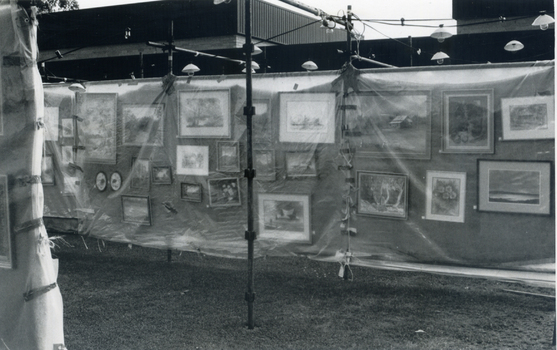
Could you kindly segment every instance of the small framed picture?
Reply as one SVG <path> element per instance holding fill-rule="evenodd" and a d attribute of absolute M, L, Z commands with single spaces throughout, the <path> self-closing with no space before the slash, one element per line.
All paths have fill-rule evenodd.
<path fill-rule="evenodd" d="M 550 162 L 517 161 L 485 160 L 479 159 L 478 164 L 478 211 L 485 211 L 547 215 L 551 214 L 551 177 L 552 171 Z"/>
<path fill-rule="evenodd" d="M 172 167 L 170 166 L 152 166 L 151 171 L 151 180 L 153 184 L 162 185 L 168 185 L 172 184 Z"/>
<path fill-rule="evenodd" d="M 259 228 L 259 235 L 258 239 L 277 241 L 288 243 L 292 242 L 297 243 L 312 243 L 310 216 L 310 195 L 281 194 L 259 193 L 258 198 Z"/>
<path fill-rule="evenodd" d="M 74 128 L 74 121 L 73 123 L 74 118 L 62 118 L 61 121 L 61 128 L 62 134 L 60 135 L 64 138 L 73 138 L 75 137 Z"/>
<path fill-rule="evenodd" d="M 503 135 L 503 140 L 522 140 L 545 139 L 555 139 L 555 95 L 549 96 L 537 96 L 513 98 L 503 98 L 501 100 Z"/>
<path fill-rule="evenodd" d="M 408 176 L 404 174 L 400 174 L 360 171 L 357 173 L 358 191 L 357 210 L 359 214 L 388 218 L 399 219 L 408 219 Z"/>
<path fill-rule="evenodd" d="M 286 170 L 287 176 L 292 177 L 313 177 L 317 176 L 316 158 L 313 150 L 308 152 L 286 152 L 285 155 Z"/>
<path fill-rule="evenodd" d="M 467 173 L 463 172 L 427 171 L 426 184 L 426 209 L 425 218 L 429 220 L 456 222 L 464 223 L 465 214 L 466 175 Z"/>
<path fill-rule="evenodd" d="M 335 143 L 335 124 L 336 98 L 335 93 L 301 93 L 283 92 L 279 94 L 280 106 L 280 117 L 279 140 L 283 142 L 306 143 Z"/>
<path fill-rule="evenodd" d="M 256 172 L 256 180 L 267 181 L 272 181 L 276 180 L 275 157 L 275 150 L 254 150 L 253 154 L 254 160 L 254 165 Z"/>
<path fill-rule="evenodd" d="M 192 202 L 200 202 L 202 201 L 203 193 L 203 188 L 201 184 L 193 183 L 181 183 L 181 199 Z"/>
<path fill-rule="evenodd" d="M 209 187 L 209 196 L 210 206 L 215 207 L 241 206 L 241 200 L 239 184 L 239 178 L 221 178 L 219 179 L 213 179 L 208 181 Z"/>
<path fill-rule="evenodd" d="M 150 179 L 150 161 L 147 159 L 140 159 L 132 158 L 132 166 L 130 184 L 130 189 L 149 189 Z"/>
<path fill-rule="evenodd" d="M 122 122 L 123 126 L 122 139 L 122 145 L 141 146 L 163 146 L 164 118 L 164 104 L 124 104 L 122 107 Z"/>
<path fill-rule="evenodd" d="M 66 165 L 65 166 L 72 162 L 73 162 L 73 146 L 69 145 L 63 145 L 65 146 L 61 146 L 61 161 L 62 165 Z"/>
<path fill-rule="evenodd" d="M 205 176 L 209 175 L 209 146 L 201 146 L 179 145 L 178 144 L 176 154 L 177 158 L 176 165 L 176 173 L 179 175 L 192 175 Z"/>
<path fill-rule="evenodd" d="M 0 175 L 0 268 L 10 269 L 14 268 L 15 248 L 13 244 L 13 239 L 10 227 L 10 220 L 8 188 L 8 179 L 6 175 Z"/>
<path fill-rule="evenodd" d="M 99 192 L 103 192 L 104 191 L 107 189 L 108 183 L 106 173 L 102 172 L 104 171 L 99 171 L 96 176 L 95 179 L 95 186 Z"/>
<path fill-rule="evenodd" d="M 45 155 L 42 159 L 41 180 L 43 185 L 46 186 L 54 186 L 55 184 L 55 179 L 53 163 L 53 156 L 51 155 Z"/>
<path fill-rule="evenodd" d="M 151 225 L 151 213 L 150 200 L 148 196 L 141 196 L 121 195 L 122 205 L 122 215 L 123 222 L 149 226 Z"/>
<path fill-rule="evenodd" d="M 193 91 L 180 91 L 178 98 L 179 113 L 178 117 L 179 123 L 179 137 L 194 138 L 210 137 L 215 138 L 230 138 L 231 134 L 230 101 L 230 90 L 221 90 Z"/>
<path fill-rule="evenodd" d="M 122 177 L 120 173 L 116 171 L 112 173 L 110 177 L 110 186 L 113 191 L 117 191 L 121 188 L 122 184 Z"/>
<path fill-rule="evenodd" d="M 273 127 L 271 117 L 271 105 L 270 100 L 254 100 L 253 105 L 255 108 L 255 114 L 252 118 L 252 122 L 253 142 L 271 142 L 273 139 Z"/>
<path fill-rule="evenodd" d="M 44 114 L 45 136 L 45 141 L 58 141 L 59 137 L 59 107 L 48 107 L 44 106 Z"/>
<path fill-rule="evenodd" d="M 217 170 L 223 172 L 240 172 L 239 143 L 240 142 L 217 142 Z"/>
<path fill-rule="evenodd" d="M 444 117 L 443 120 L 443 133 L 442 151 L 446 153 L 494 153 L 494 128 L 493 105 L 493 89 L 484 90 L 444 91 L 443 96 Z"/>

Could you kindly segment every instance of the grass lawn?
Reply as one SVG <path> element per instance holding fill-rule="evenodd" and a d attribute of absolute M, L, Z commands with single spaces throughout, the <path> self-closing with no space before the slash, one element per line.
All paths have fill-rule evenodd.
<path fill-rule="evenodd" d="M 470 349 L 551 349 L 555 318 L 555 299 L 509 292 L 504 289 L 554 295 L 554 290 L 487 280 L 445 276 L 411 272 L 386 271 L 352 266 L 353 281 L 338 278 L 339 264 L 319 262 L 300 257 L 271 257 L 255 261 L 255 330 L 247 329 L 247 304 L 244 299 L 248 281 L 246 260 L 217 258 L 193 253 L 174 252 L 172 262 L 167 263 L 167 251 L 122 244 L 66 235 L 66 245 L 59 242 L 52 254 L 60 260 L 58 281 L 64 301 L 64 325 L 66 345 L 69 350 L 130 349 L 136 350 L 173 349 Z"/>

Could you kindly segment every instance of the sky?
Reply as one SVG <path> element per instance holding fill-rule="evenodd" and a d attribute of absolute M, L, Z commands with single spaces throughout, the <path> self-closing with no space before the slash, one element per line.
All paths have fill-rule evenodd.
<path fill-rule="evenodd" d="M 363 34 L 366 39 L 377 39 L 428 36 L 441 24 L 454 33 L 454 28 L 450 28 L 457 22 L 450 20 L 452 13 L 452 0 L 389 0 L 380 2 L 369 0 L 296 0 L 299 2 L 311 7 L 319 9 L 330 15 L 345 15 L 348 5 L 352 5 L 352 12 L 361 19 L 386 20 L 396 20 L 392 22 L 387 22 L 397 25 L 388 25 L 375 22 L 367 22 L 367 26 L 355 24 L 355 29 L 359 34 Z M 78 0 L 81 9 L 151 1 L 154 0 Z M 270 3 L 311 16 L 308 12 L 300 10 L 279 0 L 263 0 Z M 420 21 L 411 21 L 415 19 L 434 19 L 430 22 Z M 400 25 L 400 18 L 405 18 L 405 26 Z M 412 26 L 419 25 L 419 27 Z"/>

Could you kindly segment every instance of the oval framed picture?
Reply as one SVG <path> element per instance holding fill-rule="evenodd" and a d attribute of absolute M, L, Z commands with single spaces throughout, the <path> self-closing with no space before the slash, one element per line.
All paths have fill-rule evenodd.
<path fill-rule="evenodd" d="M 117 191 L 121 188 L 122 182 L 122 178 L 119 172 L 113 172 L 111 175 L 110 180 L 110 184 L 111 188 L 113 191 Z"/>
<path fill-rule="evenodd" d="M 97 173 L 95 181 L 95 184 L 97 188 L 100 192 L 103 192 L 107 187 L 107 177 L 105 173 L 101 171 Z"/>

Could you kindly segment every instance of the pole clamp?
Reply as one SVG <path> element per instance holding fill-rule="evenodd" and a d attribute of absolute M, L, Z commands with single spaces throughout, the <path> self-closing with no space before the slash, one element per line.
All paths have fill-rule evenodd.
<path fill-rule="evenodd" d="M 246 292 L 245 295 L 245 300 L 248 302 L 254 302 L 255 298 L 255 294 L 253 291 L 252 293 Z"/>
<path fill-rule="evenodd" d="M 255 240 L 256 238 L 256 232 L 254 231 L 245 231 L 245 239 L 248 240 Z"/>
<path fill-rule="evenodd" d="M 255 115 L 255 106 L 245 106 L 244 109 L 244 115 L 249 116 L 247 115 L 251 116 Z"/>
<path fill-rule="evenodd" d="M 249 178 L 247 179 L 252 179 L 256 177 L 256 170 L 252 168 L 249 168 L 244 170 L 244 177 Z"/>

